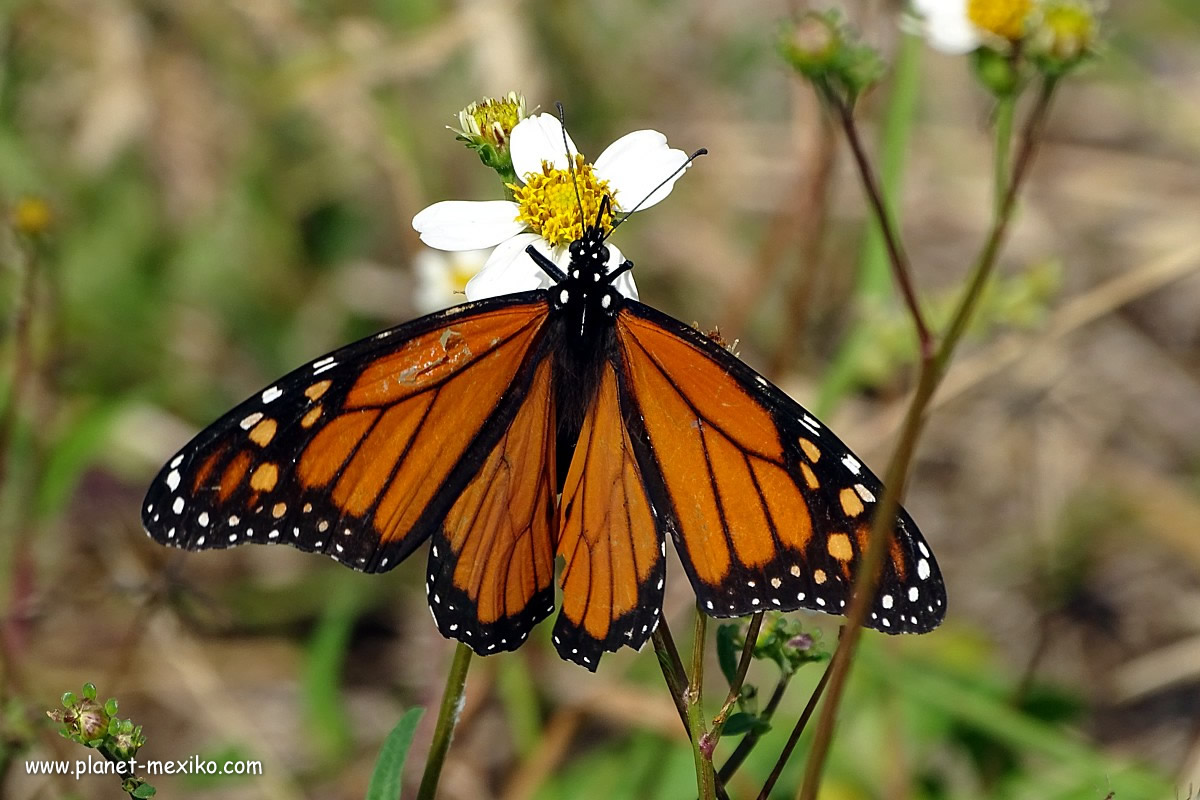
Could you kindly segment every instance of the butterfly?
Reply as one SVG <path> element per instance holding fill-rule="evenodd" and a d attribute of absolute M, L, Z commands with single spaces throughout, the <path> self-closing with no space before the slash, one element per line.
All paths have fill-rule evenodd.
<path fill-rule="evenodd" d="M 555 608 L 555 561 L 561 558 L 561 607 L 551 635 L 560 656 L 594 671 L 603 653 L 643 646 L 660 621 L 666 572 L 666 541 L 671 540 L 695 592 L 699 609 L 713 617 L 739 617 L 766 610 L 844 613 L 871 529 L 872 509 L 882 495 L 881 483 L 838 437 L 778 388 L 703 333 L 614 289 L 614 278 L 633 267 L 628 260 L 612 270 L 603 230 L 598 219 L 570 247 L 566 271 L 531 247 L 527 252 L 554 281 L 549 288 L 489 298 L 433 313 L 336 350 L 293 371 L 224 415 L 178 452 L 155 477 L 142 508 L 143 525 L 156 542 L 189 550 L 221 549 L 248 543 L 285 543 L 369 573 L 390 570 L 429 540 L 426 592 L 438 631 L 483 655 L 516 649 Z M 867 626 L 888 633 L 923 633 L 940 625 L 946 610 L 946 591 L 934 556 L 911 518 L 901 508 Z"/>

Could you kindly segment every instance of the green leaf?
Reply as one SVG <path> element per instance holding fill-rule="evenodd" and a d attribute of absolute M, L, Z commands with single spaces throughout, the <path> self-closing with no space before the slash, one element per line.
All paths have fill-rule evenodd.
<path fill-rule="evenodd" d="M 732 684 L 735 680 L 741 651 L 741 625 L 736 623 L 719 625 L 717 632 L 717 648 L 719 665 L 728 683 Z"/>
<path fill-rule="evenodd" d="M 755 715 L 743 712 L 738 712 L 731 715 L 722 731 L 723 735 L 739 735 L 753 731 L 763 733 L 770 729 L 769 723 Z"/>
<path fill-rule="evenodd" d="M 132 792 L 131 796 L 140 800 L 153 797 L 156 793 L 156 788 L 149 784 L 143 783 Z"/>
<path fill-rule="evenodd" d="M 366 800 L 398 800 L 401 795 L 403 767 L 416 729 L 424 710 L 420 706 L 407 710 L 385 740 L 376 761 L 366 796 Z"/>

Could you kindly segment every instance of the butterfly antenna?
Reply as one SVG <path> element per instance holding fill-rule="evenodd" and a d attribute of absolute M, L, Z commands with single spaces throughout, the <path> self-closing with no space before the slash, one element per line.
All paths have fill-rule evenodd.
<path fill-rule="evenodd" d="M 580 214 L 581 234 L 585 219 L 585 215 L 580 194 L 575 166 L 575 160 L 572 153 L 568 139 L 565 124 L 565 111 L 563 105 L 559 100 L 555 104 L 558 111 L 562 131 L 564 147 L 567 156 L 572 182 L 576 196 Z"/>
<path fill-rule="evenodd" d="M 691 154 L 681 165 L 641 199 L 630 211 L 622 213 L 619 219 L 615 220 L 609 232 L 605 237 L 606 239 L 635 212 L 641 208 L 652 195 L 686 169 L 696 158 L 708 154 L 707 148 L 700 148 Z"/>

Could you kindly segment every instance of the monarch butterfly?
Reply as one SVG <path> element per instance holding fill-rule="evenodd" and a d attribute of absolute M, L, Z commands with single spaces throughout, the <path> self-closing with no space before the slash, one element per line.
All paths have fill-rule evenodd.
<path fill-rule="evenodd" d="M 482 654 L 516 649 L 555 607 L 553 583 L 556 559 L 561 556 L 561 609 L 551 635 L 560 656 L 594 671 L 604 651 L 642 647 L 661 619 L 667 539 L 672 539 L 702 610 L 713 617 L 737 617 L 768 609 L 842 612 L 872 526 L 870 509 L 882 491 L 880 482 L 837 437 L 783 392 L 704 334 L 615 290 L 613 280 L 634 265 L 627 260 L 612 271 L 599 218 L 570 247 L 566 272 L 531 246 L 527 252 L 555 282 L 551 287 L 471 302 L 394 327 L 309 362 L 250 398 L 199 434 L 164 466 L 148 491 L 141 518 L 156 541 L 192 551 L 254 543 L 286 543 L 368 573 L 389 570 L 430 539 L 426 590 L 437 629 Z M 911 518 L 901 509 L 867 626 L 889 633 L 928 632 L 943 620 L 947 596 L 935 559 Z"/>

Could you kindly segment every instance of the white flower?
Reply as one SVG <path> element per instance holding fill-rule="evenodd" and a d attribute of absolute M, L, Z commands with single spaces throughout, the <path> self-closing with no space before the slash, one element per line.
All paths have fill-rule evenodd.
<path fill-rule="evenodd" d="M 1019 40 L 1025 34 L 1034 5 L 1033 0 L 912 0 L 913 11 L 920 19 L 921 31 L 932 47 L 953 54 L 964 54 L 989 43 Z"/>
<path fill-rule="evenodd" d="M 423 247 L 414 260 L 416 284 L 414 295 L 414 304 L 421 313 L 430 313 L 463 302 L 467 282 L 480 271 L 489 254 L 487 250 L 465 250 L 446 252 Z"/>
<path fill-rule="evenodd" d="M 600 225 L 610 231 L 613 211 L 629 211 L 639 203 L 644 210 L 668 196 L 681 172 L 655 191 L 656 186 L 686 163 L 686 153 L 668 147 L 665 135 L 653 130 L 639 130 L 622 137 L 607 148 L 593 164 L 585 161 L 568 137 L 565 149 L 563 129 L 557 118 L 545 113 L 522 120 L 512 131 L 510 149 L 514 170 L 522 183 L 513 186 L 515 201 L 444 201 L 431 205 L 414 216 L 413 225 L 429 247 L 454 251 L 495 247 L 480 272 L 465 285 L 468 301 L 515 292 L 549 287 L 553 282 L 524 251 L 531 244 L 565 270 L 570 258 L 566 247 L 582 235 L 583 226 L 595 224 L 601 197 L 607 195 L 614 207 L 605 214 Z M 635 300 L 638 292 L 629 271 L 614 280 L 615 289 Z M 610 244 L 610 271 L 624 260 L 619 250 Z M 569 166 L 567 150 L 575 161 L 575 183 L 580 191 L 577 199 Z M 580 219 L 580 204 L 585 218 Z"/>

